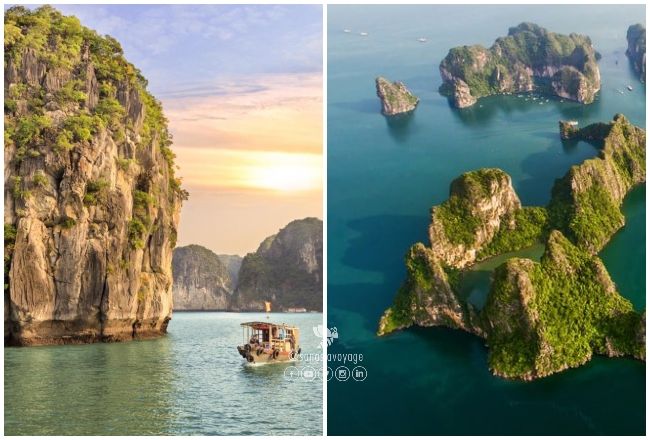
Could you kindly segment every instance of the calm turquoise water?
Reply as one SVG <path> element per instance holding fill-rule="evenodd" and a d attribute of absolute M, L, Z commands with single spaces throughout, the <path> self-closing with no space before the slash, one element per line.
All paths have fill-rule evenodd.
<path fill-rule="evenodd" d="M 443 328 L 414 329 L 378 339 L 375 334 L 378 318 L 390 303 L 405 274 L 402 257 L 413 242 L 427 240 L 428 208 L 446 199 L 450 180 L 466 170 L 496 165 L 510 174 L 523 204 L 546 204 L 553 182 L 571 166 L 597 154 L 595 148 L 585 143 L 563 144 L 558 137 L 558 119 L 577 119 L 581 125 L 610 119 L 620 111 L 636 124 L 645 126 L 645 87 L 638 81 L 624 55 L 626 27 L 645 17 L 644 6 L 399 6 L 330 6 L 328 15 L 328 322 L 338 328 L 339 338 L 329 350 L 336 353 L 361 353 L 369 376 L 365 382 L 328 382 L 328 434 L 643 434 L 645 430 L 645 364 L 634 360 L 596 357 L 585 366 L 527 384 L 492 377 L 487 368 L 486 349 L 480 338 Z M 551 99 L 549 103 L 527 102 L 514 96 L 486 98 L 463 112 L 453 108 L 436 92 L 441 82 L 437 66 L 452 45 L 480 43 L 488 45 L 521 21 L 532 21 L 560 33 L 587 33 L 603 57 L 600 63 L 603 87 L 595 104 L 587 106 Z M 624 203 L 627 224 L 601 254 L 621 292 L 639 308 L 645 308 L 645 188 L 636 189 Z M 379 75 L 404 82 L 422 100 L 412 117 L 392 122 L 381 116 L 373 79 Z M 478 271 L 475 282 L 466 284 L 467 294 L 480 305 L 490 272 Z M 428 38 L 428 43 L 417 43 L 418 37 Z"/>
<path fill-rule="evenodd" d="M 236 348 L 242 339 L 241 322 L 266 319 L 260 314 L 214 313 L 175 313 L 170 325 L 168 336 L 151 341 L 73 346 L 10 348 L 4 350 L 5 434 L 108 435 L 202 434 L 207 435 L 317 435 L 322 433 L 322 380 L 288 382 L 283 375 L 286 365 L 244 366 Z M 322 314 L 272 314 L 273 321 L 292 323 L 300 327 L 303 354 L 320 354 L 319 341 L 312 332 L 312 327 L 322 323 Z M 295 365 L 321 367 L 320 363 L 305 360 Z"/>

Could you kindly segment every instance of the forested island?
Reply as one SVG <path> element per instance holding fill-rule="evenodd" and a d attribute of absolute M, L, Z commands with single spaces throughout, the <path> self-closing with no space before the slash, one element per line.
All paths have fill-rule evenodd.
<path fill-rule="evenodd" d="M 552 95 L 586 104 L 593 102 L 597 93 L 600 89 L 600 74 L 597 62 L 599 56 L 592 46 L 591 40 L 587 36 L 575 34 L 565 35 L 551 32 L 533 23 L 522 23 L 515 27 L 510 28 L 507 36 L 498 38 L 489 49 L 480 45 L 453 47 L 440 64 L 439 69 L 443 82 L 439 92 L 449 97 L 455 107 L 462 108 L 473 106 L 482 97 L 498 94 L 533 92 Z"/>
<path fill-rule="evenodd" d="M 386 310 L 380 321 L 378 334 L 383 335 L 411 326 L 445 326 L 464 330 L 485 339 L 489 348 L 488 363 L 492 373 L 503 377 L 530 380 L 584 364 L 595 354 L 610 356 L 631 356 L 645 360 L 645 314 L 635 310 L 630 302 L 619 294 L 606 269 L 597 254 L 625 221 L 620 209 L 623 199 L 632 187 L 645 182 L 645 130 L 633 125 L 619 113 L 611 122 L 592 124 L 581 129 L 565 123 L 560 124 L 564 138 L 586 140 L 600 147 L 599 155 L 573 167 L 554 184 L 550 203 L 544 207 L 522 207 L 508 175 L 500 169 L 485 168 L 463 174 L 451 183 L 449 199 L 432 209 L 429 230 L 430 246 L 419 243 L 412 246 L 405 258 L 407 277 L 396 296 L 393 305 Z M 472 265 L 487 258 L 527 248 L 537 243 L 544 243 L 545 250 L 539 262 L 524 258 L 510 258 L 495 269 L 486 304 L 480 311 L 458 294 L 459 281 Z"/>

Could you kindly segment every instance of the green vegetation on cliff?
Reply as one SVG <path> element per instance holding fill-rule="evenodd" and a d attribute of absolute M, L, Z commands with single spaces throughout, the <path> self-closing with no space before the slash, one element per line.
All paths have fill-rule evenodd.
<path fill-rule="evenodd" d="M 599 251 L 607 242 L 613 233 L 625 224 L 620 208 L 624 196 L 632 186 L 645 181 L 646 134 L 644 130 L 631 124 L 624 116 L 619 114 L 609 124 L 597 123 L 572 132 L 572 138 L 596 142 L 601 149 L 598 157 L 584 161 L 581 165 L 573 166 L 567 174 L 556 182 L 553 188 L 551 201 L 548 206 L 550 227 L 560 230 L 578 246 L 594 252 Z"/>
<path fill-rule="evenodd" d="M 593 102 L 595 94 L 600 88 L 600 77 L 596 62 L 597 56 L 588 37 L 576 34 L 565 35 L 554 33 L 532 23 L 524 23 L 509 29 L 508 36 L 498 38 L 489 49 L 479 45 L 453 47 L 439 66 L 443 81 L 440 92 L 454 97 L 458 87 L 468 86 L 470 94 L 475 98 L 502 93 L 523 92 L 535 90 L 564 97 L 585 103 Z M 475 100 L 457 101 L 457 107 L 465 107 L 473 104 Z"/>
<path fill-rule="evenodd" d="M 493 168 L 484 168 L 464 173 L 450 184 L 450 197 L 435 209 L 435 216 L 442 222 L 446 236 L 453 244 L 473 245 L 476 239 L 476 232 L 482 220 L 473 213 L 476 202 L 490 196 L 493 186 L 504 179 L 509 179 L 506 173 L 499 169 Z"/>
<path fill-rule="evenodd" d="M 108 130 L 116 143 L 126 142 L 125 127 L 137 133 L 137 138 L 132 136 L 138 147 L 145 147 L 155 140 L 163 157 L 167 161 L 169 174 L 169 192 L 185 200 L 189 194 L 180 187 L 180 181 L 174 175 L 174 154 L 171 149 L 171 138 L 161 104 L 146 90 L 147 82 L 138 69 L 125 59 L 120 43 L 110 36 L 102 36 L 80 24 L 76 17 L 63 15 L 51 6 L 42 6 L 32 11 L 21 5 L 6 10 L 4 23 L 5 35 L 5 72 L 10 85 L 5 94 L 5 148 L 16 148 L 16 166 L 27 156 L 36 157 L 49 147 L 61 155 L 85 147 L 101 130 Z M 94 204 L 92 190 L 85 199 L 88 205 Z M 27 81 L 15 83 L 18 76 L 26 77 Z M 125 157 L 119 159 L 132 161 L 136 158 Z"/>
<path fill-rule="evenodd" d="M 510 260 L 495 271 L 494 280 L 483 315 L 490 324 L 487 341 L 490 348 L 489 359 L 490 368 L 498 374 L 507 377 L 531 378 L 544 376 L 568 368 L 578 366 L 590 359 L 593 352 L 612 355 L 637 355 L 640 349 L 634 336 L 641 317 L 634 311 L 630 302 L 618 294 L 600 259 L 574 246 L 556 230 L 550 236 L 545 253 L 540 263 L 518 259 Z"/>
<path fill-rule="evenodd" d="M 610 356 L 632 356 L 645 359 L 645 317 L 634 310 L 631 303 L 619 294 L 606 269 L 596 254 L 625 222 L 620 207 L 624 197 L 634 185 L 645 182 L 645 130 L 631 125 L 623 115 L 616 115 L 612 122 L 593 124 L 582 129 L 559 124 L 565 138 L 575 138 L 593 142 L 601 150 L 598 156 L 571 168 L 566 175 L 555 183 L 548 207 L 521 207 L 508 175 L 497 169 L 484 169 L 465 173 L 451 183 L 449 199 L 433 209 L 430 229 L 431 249 L 419 243 L 411 248 L 405 259 L 407 275 L 392 304 L 380 320 L 378 334 L 383 335 L 412 325 L 460 328 L 486 338 L 489 348 L 489 364 L 494 373 L 504 377 L 529 380 L 583 364 L 595 353 Z M 495 269 L 486 305 L 479 314 L 458 295 L 458 280 L 471 264 L 486 258 L 523 249 L 540 242 L 545 243 L 545 251 L 539 263 L 523 258 L 511 258 Z"/>
<path fill-rule="evenodd" d="M 13 344 L 49 344 L 123 340 L 165 334 L 171 314 L 171 253 L 175 243 L 182 200 L 188 197 L 176 176 L 170 135 L 161 105 L 147 90 L 147 80 L 125 57 L 119 42 L 108 36 L 102 36 L 82 25 L 77 18 L 63 15 L 51 6 L 33 7 L 13 6 L 4 12 L 5 152 L 5 232 L 9 232 L 5 244 L 5 312 L 5 339 Z"/>
<path fill-rule="evenodd" d="M 547 211 L 542 207 L 524 207 L 514 212 L 514 228 L 510 228 L 506 225 L 501 227 L 490 242 L 479 250 L 477 260 L 481 260 L 485 258 L 515 251 L 529 247 L 541 241 L 547 231 L 548 219 Z"/>

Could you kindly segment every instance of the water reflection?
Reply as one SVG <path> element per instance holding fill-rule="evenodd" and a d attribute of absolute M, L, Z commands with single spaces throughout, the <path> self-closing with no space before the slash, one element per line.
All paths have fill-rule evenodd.
<path fill-rule="evenodd" d="M 537 94 L 526 94 L 498 95 L 481 98 L 477 103 L 470 107 L 462 109 L 456 108 L 450 98 L 445 98 L 454 117 L 465 125 L 472 127 L 480 127 L 489 126 L 498 114 L 511 115 L 515 113 L 527 114 L 541 109 L 550 112 L 558 112 L 565 119 L 589 120 L 600 112 L 603 103 L 599 92 L 594 102 L 586 105 L 550 96 L 545 96 Z"/>
<path fill-rule="evenodd" d="M 5 405 L 5 433 L 9 435 L 29 434 L 34 435 L 92 435 L 117 433 L 126 435 L 133 434 L 160 434 L 168 432 L 173 416 L 170 400 L 170 391 L 174 376 L 169 360 L 169 341 L 165 338 L 159 340 L 113 344 L 96 344 L 84 346 L 5 348 L 5 399 L 10 403 Z"/>
<path fill-rule="evenodd" d="M 416 110 L 403 114 L 391 116 L 384 116 L 387 124 L 389 134 L 397 143 L 405 143 L 413 132 L 410 127 L 414 119 L 414 114 L 417 109 Z"/>

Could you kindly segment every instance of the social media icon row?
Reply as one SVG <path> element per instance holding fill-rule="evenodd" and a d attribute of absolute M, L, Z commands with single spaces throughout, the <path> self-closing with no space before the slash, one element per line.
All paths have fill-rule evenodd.
<path fill-rule="evenodd" d="M 294 366 L 290 366 L 285 369 L 284 374 L 285 379 L 290 381 L 299 380 L 312 381 L 316 379 L 322 380 L 323 376 L 323 372 L 322 368 L 317 369 L 313 367 L 309 366 L 299 368 Z"/>
<path fill-rule="evenodd" d="M 358 366 L 354 367 L 351 371 L 348 367 L 344 366 L 339 366 L 333 371 L 331 367 L 327 367 L 327 379 L 328 381 L 334 378 L 339 381 L 344 382 L 351 378 L 355 381 L 360 382 L 364 381 L 367 377 L 368 374 L 366 369 L 362 366 Z"/>

